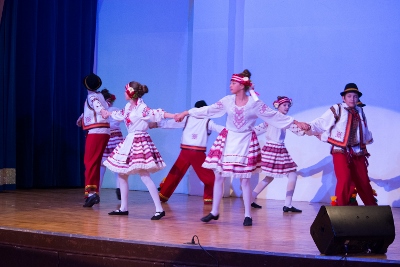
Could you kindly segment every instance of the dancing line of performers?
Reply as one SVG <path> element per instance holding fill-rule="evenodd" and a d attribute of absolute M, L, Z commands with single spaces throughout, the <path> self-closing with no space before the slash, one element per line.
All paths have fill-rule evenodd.
<path fill-rule="evenodd" d="M 321 116 L 310 122 L 299 122 L 287 115 L 293 103 L 291 98 L 279 95 L 273 103 L 274 110 L 258 98 L 251 80 L 251 73 L 246 68 L 243 72 L 231 75 L 230 90 L 232 94 L 224 97 L 212 105 L 207 105 L 203 100 L 196 102 L 194 108 L 175 114 L 169 113 L 162 109 L 150 109 L 142 98 L 150 89 L 136 81 L 129 82 L 124 89 L 127 103 L 123 109 L 112 107 L 116 97 L 107 90 L 97 91 L 102 85 L 101 78 L 93 73 L 84 78 L 84 84 L 88 93 L 83 112 L 76 124 L 87 131 L 84 160 L 85 168 L 85 201 L 82 207 L 91 207 L 100 202 L 100 188 L 106 168 L 115 173 L 117 198 L 121 201 L 120 209 L 107 213 L 111 215 L 128 215 L 128 179 L 130 175 L 138 174 L 152 197 L 156 211 L 150 220 L 158 220 L 165 216 L 161 202 L 167 202 L 191 165 L 199 178 L 204 184 L 204 204 L 212 204 L 211 212 L 200 220 L 206 222 L 219 219 L 225 177 L 239 178 L 243 194 L 244 212 L 244 226 L 252 226 L 251 208 L 263 208 L 254 201 L 258 194 L 276 178 L 287 177 L 288 181 L 283 212 L 302 212 L 291 204 L 297 180 L 297 166 L 289 154 L 284 143 L 287 129 L 299 136 L 314 136 L 332 145 L 331 151 L 337 182 L 332 205 L 345 206 L 354 204 L 354 193 L 357 192 L 365 205 L 378 205 L 367 172 L 369 154 L 365 146 L 373 142 L 372 135 L 368 128 L 365 114 L 362 107 L 365 106 L 359 99 L 362 95 L 355 83 L 348 83 L 340 94 L 342 98 L 342 103 L 333 105 Z M 149 175 L 162 169 L 167 166 L 147 131 L 152 128 L 183 128 L 180 154 L 167 176 L 162 182 L 159 191 Z M 265 173 L 265 177 L 251 192 L 250 179 L 254 173 Z M 206 144 L 211 131 L 219 134 L 206 156 Z M 209 119 L 220 117 L 227 114 L 226 125 L 221 126 Z M 266 143 L 261 149 L 256 135 L 265 135 Z M 125 125 L 129 134 L 123 139 L 120 127 L 122 121 Z M 261 124 L 255 125 L 257 118 L 263 120 Z"/>

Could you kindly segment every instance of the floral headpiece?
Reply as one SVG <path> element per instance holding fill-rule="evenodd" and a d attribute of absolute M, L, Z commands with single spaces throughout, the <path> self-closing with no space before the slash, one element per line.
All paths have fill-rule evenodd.
<path fill-rule="evenodd" d="M 126 84 L 125 89 L 125 91 L 127 94 L 131 99 L 135 98 L 139 98 L 137 96 L 137 94 L 133 88 L 132 87 L 131 88 L 129 84 L 130 83 Z"/>
<path fill-rule="evenodd" d="M 115 95 L 111 94 L 110 93 L 110 97 L 106 99 L 106 102 L 110 104 L 110 105 L 113 104 L 113 103 L 116 99 Z"/>
<path fill-rule="evenodd" d="M 288 102 L 290 106 L 291 107 L 293 103 L 292 104 L 292 99 L 287 97 L 283 97 L 283 98 L 275 100 L 273 103 L 273 105 L 277 110 L 280 104 L 281 105 L 283 103 Z"/>
<path fill-rule="evenodd" d="M 252 85 L 252 84 L 251 80 L 247 77 L 245 77 L 241 74 L 233 74 L 231 80 L 231 81 L 235 81 L 241 84 L 242 84 L 247 87 L 251 87 Z"/>

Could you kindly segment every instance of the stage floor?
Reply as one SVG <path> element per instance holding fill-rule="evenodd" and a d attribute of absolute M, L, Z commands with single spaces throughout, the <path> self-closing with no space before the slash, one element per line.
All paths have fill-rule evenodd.
<path fill-rule="evenodd" d="M 135 191 L 129 191 L 129 216 L 110 216 L 106 213 L 119 208 L 119 202 L 116 198 L 115 189 L 102 189 L 101 194 L 101 203 L 90 208 L 83 208 L 83 189 L 48 189 L 36 190 L 21 190 L 1 192 L 0 197 L 1 214 L 0 219 L 0 229 L 6 229 L 66 235 L 81 237 L 90 237 L 96 239 L 107 239 L 158 244 L 172 246 L 193 246 L 187 244 L 195 234 L 203 247 L 208 248 L 228 249 L 261 252 L 280 253 L 303 256 L 328 257 L 340 258 L 340 256 L 324 256 L 320 254 L 310 234 L 310 228 L 322 204 L 321 203 L 293 202 L 295 207 L 303 210 L 302 213 L 282 213 L 283 201 L 258 199 L 257 203 L 264 207 L 260 209 L 252 209 L 253 227 L 243 227 L 244 211 L 242 198 L 223 198 L 219 220 L 208 223 L 201 222 L 200 218 L 211 211 L 211 205 L 203 205 L 202 197 L 179 194 L 174 194 L 167 203 L 162 203 L 167 216 L 158 221 L 150 220 L 155 211 L 149 192 Z M 367 261 L 376 261 L 400 262 L 400 239 L 395 239 L 385 255 L 352 256 L 353 259 L 362 258 Z M 392 208 L 397 236 L 400 228 L 400 208 Z"/>

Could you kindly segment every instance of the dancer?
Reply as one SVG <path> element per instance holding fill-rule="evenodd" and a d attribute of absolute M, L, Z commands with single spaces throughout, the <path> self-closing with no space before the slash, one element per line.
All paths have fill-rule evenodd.
<path fill-rule="evenodd" d="M 102 94 L 96 91 L 102 84 L 101 78 L 94 74 L 90 74 L 84 78 L 84 84 L 87 89 L 88 94 L 84 106 L 84 113 L 77 119 L 77 126 L 81 127 L 85 130 L 89 130 L 86 137 L 84 158 L 85 172 L 85 202 L 82 207 L 90 207 L 100 202 L 99 190 L 100 188 L 100 170 L 102 155 L 110 137 L 110 125 L 108 121 L 102 117 L 101 112 L 109 107 Z"/>
<path fill-rule="evenodd" d="M 204 223 L 213 220 L 218 220 L 219 216 L 219 208 L 223 192 L 224 177 L 231 177 L 240 178 L 240 181 L 242 189 L 245 212 L 244 226 L 252 226 L 252 221 L 250 208 L 251 200 L 250 178 L 253 173 L 259 173 L 261 160 L 260 147 L 255 133 L 253 130 L 257 118 L 264 120 L 278 128 L 284 128 L 289 127 L 292 123 L 296 123 L 301 127 L 307 127 L 304 123 L 295 122 L 293 118 L 272 110 L 261 101 L 249 97 L 247 93 L 252 85 L 250 78 L 250 73 L 247 69 L 239 74 L 233 74 L 231 79 L 230 88 L 232 95 L 228 95 L 212 105 L 199 108 L 194 108 L 176 115 L 176 120 L 179 121 L 188 115 L 199 118 L 219 117 L 227 113 L 226 127 L 219 135 L 211 148 L 202 167 L 214 170 L 216 179 L 214 185 L 212 209 L 210 213 L 201 219 Z"/>
<path fill-rule="evenodd" d="M 335 193 L 337 198 L 336 201 L 338 206 L 343 206 L 350 205 L 351 196 L 353 192 L 352 187 L 353 183 L 357 189 L 358 194 L 365 205 L 377 205 L 368 175 L 367 167 L 368 163 L 367 158 L 371 155 L 367 152 L 366 145 L 373 143 L 372 133 L 368 129 L 366 117 L 363 109 L 357 106 L 358 101 L 362 94 L 355 83 L 350 83 L 345 86 L 344 91 L 339 94 L 342 96 L 343 103 L 335 105 L 329 109 L 320 117 L 314 120 L 310 123 L 311 129 L 305 133 L 311 135 L 321 135 L 321 141 L 327 142 L 332 145 L 331 151 L 337 182 Z"/>
<path fill-rule="evenodd" d="M 139 174 L 142 180 L 148 189 L 155 205 L 156 209 L 156 213 L 150 220 L 158 220 L 165 216 L 165 211 L 163 211 L 156 186 L 150 177 L 150 173 L 156 172 L 164 168 L 165 164 L 161 156 L 147 132 L 148 126 L 148 121 L 154 121 L 158 122 L 164 118 L 172 118 L 175 116 L 160 109 L 150 109 L 143 100 L 142 96 L 148 92 L 148 87 L 135 81 L 131 81 L 125 87 L 125 97 L 128 102 L 123 110 L 110 112 L 106 110 L 101 111 L 104 118 L 110 116 L 115 120 L 120 121 L 124 120 L 128 133 L 124 141 L 117 146 L 112 153 L 103 164 L 112 171 L 118 173 L 118 177 L 121 195 L 121 204 L 119 209 L 108 213 L 110 215 L 128 215 L 128 193 L 129 189 L 128 180 L 129 175 L 135 174 Z"/>
<path fill-rule="evenodd" d="M 269 184 L 276 178 L 287 177 L 288 179 L 285 202 L 283 209 L 284 212 L 301 212 L 303 211 L 292 206 L 292 199 L 297 180 L 297 175 L 296 171 L 297 165 L 288 153 L 284 143 L 286 133 L 286 129 L 279 129 L 265 122 L 253 128 L 257 135 L 266 133 L 266 142 L 261 151 L 261 165 L 262 173 L 266 175 L 264 179 L 259 182 L 252 193 L 252 202 L 251 206 L 254 208 L 261 208 L 263 207 L 254 202 L 258 194 Z M 285 115 L 289 112 L 289 110 L 292 105 L 292 99 L 285 96 L 278 96 L 276 100 L 273 102 L 273 106 L 281 113 Z M 297 135 L 302 136 L 306 133 L 296 125 L 292 123 L 288 129 Z"/>
<path fill-rule="evenodd" d="M 204 184 L 204 194 L 203 196 L 204 204 L 212 204 L 213 190 L 215 176 L 213 171 L 202 167 L 202 165 L 206 157 L 205 153 L 207 144 L 208 137 L 211 133 L 213 131 L 220 133 L 225 127 L 215 124 L 212 120 L 188 116 L 180 122 L 175 122 L 175 120 L 164 120 L 159 123 L 151 123 L 149 128 L 157 128 L 155 127 L 166 129 L 179 128 L 183 128 L 181 143 L 181 151 L 176 161 L 167 176 L 163 181 L 160 187 L 159 197 L 162 202 L 167 202 L 180 182 L 190 166 L 192 166 L 199 178 Z M 207 105 L 203 99 L 195 103 L 195 108 L 200 108 Z"/>
<path fill-rule="evenodd" d="M 110 138 L 106 147 L 103 154 L 101 162 L 100 171 L 100 185 L 101 187 L 105 174 L 106 168 L 103 163 L 113 151 L 118 144 L 123 141 L 123 137 L 120 126 L 121 121 L 117 121 L 110 117 L 109 116 L 110 130 Z M 109 107 L 108 110 L 110 112 L 120 110 L 112 105 L 116 99 L 115 95 L 110 93 L 107 88 L 101 91 Z M 114 172 L 116 184 L 116 195 L 118 200 L 121 200 L 121 196 L 120 191 L 118 179 L 118 174 Z"/>

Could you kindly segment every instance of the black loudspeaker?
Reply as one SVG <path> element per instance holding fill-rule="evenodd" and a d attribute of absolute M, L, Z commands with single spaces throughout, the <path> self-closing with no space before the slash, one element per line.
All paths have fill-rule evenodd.
<path fill-rule="evenodd" d="M 322 206 L 310 228 L 310 233 L 320 253 L 325 255 L 344 254 L 371 253 L 382 254 L 386 253 L 389 245 L 392 244 L 395 238 L 395 229 L 391 206 Z"/>

